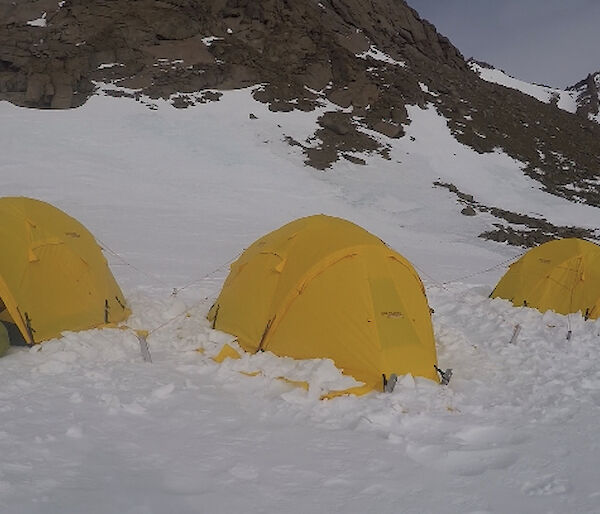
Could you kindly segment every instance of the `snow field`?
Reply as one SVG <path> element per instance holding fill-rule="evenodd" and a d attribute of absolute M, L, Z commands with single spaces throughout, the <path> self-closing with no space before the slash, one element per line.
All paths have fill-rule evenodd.
<path fill-rule="evenodd" d="M 515 78 L 508 75 L 501 70 L 483 67 L 477 63 L 471 62 L 469 67 L 484 80 L 495 83 L 514 89 L 518 90 L 545 103 L 556 101 L 559 108 L 571 113 L 575 113 L 577 108 L 577 100 L 578 92 L 571 90 L 563 90 L 546 86 L 528 83 Z"/>
<path fill-rule="evenodd" d="M 131 307 L 130 330 L 108 329 L 71 333 L 32 349 L 14 348 L 0 362 L 0 510 L 4 513 L 124 513 L 137 514 L 227 512 L 352 512 L 411 513 L 600 512 L 596 466 L 600 453 L 597 437 L 600 379 L 597 362 L 600 322 L 517 307 L 487 297 L 504 270 L 498 265 L 522 251 L 476 238 L 494 219 L 488 215 L 464 217 L 453 193 L 431 186 L 439 178 L 491 205 L 547 216 L 550 221 L 586 226 L 598 219 L 598 211 L 547 195 L 521 174 L 520 164 L 499 153 L 481 156 L 456 143 L 434 109 L 411 109 L 407 136 L 391 144 L 391 161 L 367 155 L 368 167 L 341 161 L 325 174 L 304 167 L 299 149 L 282 142 L 286 134 L 302 142 L 312 133 L 318 113 L 276 114 L 249 99 L 249 91 L 227 92 L 220 102 L 180 111 L 158 102 L 156 111 L 126 99 L 94 98 L 79 110 L 59 112 L 22 110 L 0 102 L 1 180 L 3 195 L 28 195 L 48 201 L 80 220 L 97 236 Z M 233 337 L 212 330 L 205 316 L 228 271 L 227 263 L 259 236 L 295 218 L 320 212 L 344 217 L 372 231 L 413 262 L 425 282 L 431 306 L 440 366 L 455 371 L 448 388 L 411 376 L 402 377 L 393 393 L 319 400 L 322 389 L 347 384 L 329 360 L 298 362 L 265 354 L 217 363 L 211 358 Z M 153 363 L 144 363 L 134 329 L 146 329 Z M 308 391 L 277 379 L 282 370 L 293 379 L 309 381 Z M 522 327 L 515 344 L 510 343 L 516 324 Z M 261 370 L 257 377 L 240 373 Z"/>
<path fill-rule="evenodd" d="M 13 349 L 3 361 L 3 426 L 0 442 L 10 443 L 3 453 L 0 501 L 34 512 L 76 511 L 84 505 L 96 505 L 89 512 L 109 512 L 121 507 L 126 512 L 159 512 L 168 505 L 176 505 L 180 512 L 208 512 L 212 508 L 239 509 L 250 498 L 267 511 L 282 507 L 298 513 L 308 508 L 336 512 L 342 504 L 352 509 L 375 496 L 384 512 L 395 512 L 395 502 L 403 501 L 407 512 L 436 512 L 436 502 L 454 498 L 449 511 L 458 513 L 466 504 L 474 511 L 501 512 L 508 493 L 516 507 L 528 512 L 544 511 L 557 502 L 575 513 L 584 497 L 598 493 L 594 478 L 582 481 L 575 467 L 594 447 L 578 447 L 579 437 L 592 437 L 579 424 L 600 402 L 600 373 L 592 359 L 600 333 L 600 322 L 584 322 L 580 316 L 571 316 L 572 340 L 566 341 L 566 317 L 512 306 L 507 301 L 487 299 L 487 287 L 456 284 L 451 289 L 429 288 L 440 363 L 455 368 L 450 387 L 441 387 L 425 379 L 402 376 L 393 393 L 320 401 L 314 391 L 337 377 L 329 361 L 294 362 L 297 377 L 310 381 L 309 392 L 273 379 L 283 359 L 265 353 L 249 364 L 265 374 L 252 377 L 239 373 L 239 361 L 227 360 L 218 365 L 210 358 L 232 337 L 210 329 L 205 317 L 207 304 L 188 309 L 180 299 L 169 297 L 162 303 L 141 294 L 131 300 L 134 312 L 148 313 L 145 318 L 135 315 L 130 323 L 145 326 L 178 314 L 188 312 L 148 337 L 154 363 L 144 363 L 133 331 L 108 329 L 69 334 L 32 349 Z M 516 344 L 509 344 L 515 322 L 523 327 Z M 428 485 L 426 497 L 414 493 L 419 481 Z M 226 492 L 232 485 L 241 496 L 237 499 Z M 317 499 L 300 500 L 318 489 Z M 493 487 L 483 476 L 494 476 Z M 561 443 L 547 447 L 548 440 Z"/>

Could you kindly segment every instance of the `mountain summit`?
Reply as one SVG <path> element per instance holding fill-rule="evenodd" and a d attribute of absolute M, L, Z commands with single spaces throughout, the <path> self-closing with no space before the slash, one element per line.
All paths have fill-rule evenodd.
<path fill-rule="evenodd" d="M 568 89 L 575 92 L 577 95 L 577 113 L 584 117 L 596 122 L 600 124 L 600 71 L 588 75 L 587 78 L 577 83 Z"/>

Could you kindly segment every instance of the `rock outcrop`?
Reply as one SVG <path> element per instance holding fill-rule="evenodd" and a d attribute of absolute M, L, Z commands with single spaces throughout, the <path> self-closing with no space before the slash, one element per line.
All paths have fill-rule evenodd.
<path fill-rule="evenodd" d="M 179 108 L 220 98 L 218 91 L 257 85 L 253 97 L 275 111 L 312 110 L 328 101 L 335 106 L 321 116 L 310 141 L 289 141 L 304 148 L 307 164 L 324 170 L 341 157 L 362 163 L 354 151 L 377 152 L 387 158 L 386 138 L 400 138 L 408 121 L 406 105 L 434 105 L 446 118 L 456 138 L 480 152 L 491 152 L 498 148 L 524 163 L 524 172 L 539 182 L 550 192 L 573 200 L 600 206 L 600 126 L 583 116 L 575 116 L 510 89 L 482 81 L 468 67 L 460 52 L 403 0 L 169 0 L 19 0 L 0 0 L 0 98 L 24 107 L 65 109 L 79 106 L 105 84 L 111 84 L 110 94 L 166 99 Z M 586 113 L 597 109 L 597 96 L 591 94 Z M 370 129 L 382 137 L 371 137 L 365 129 Z"/>
<path fill-rule="evenodd" d="M 600 71 L 589 75 L 588 74 L 587 78 L 577 83 L 568 89 L 578 92 L 577 105 L 577 114 L 585 119 L 594 120 L 600 123 Z"/>

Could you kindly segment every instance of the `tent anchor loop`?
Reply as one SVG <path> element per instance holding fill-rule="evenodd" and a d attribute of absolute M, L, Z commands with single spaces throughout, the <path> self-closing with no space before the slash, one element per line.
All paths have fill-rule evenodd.
<path fill-rule="evenodd" d="M 216 325 L 217 319 L 219 312 L 220 305 L 217 305 L 215 312 L 215 313 L 212 324 L 212 329 L 215 329 Z"/>
<path fill-rule="evenodd" d="M 176 297 L 179 291 L 178 288 L 173 288 L 172 291 L 171 296 Z"/>
<path fill-rule="evenodd" d="M 138 330 L 134 332 L 136 332 L 136 336 L 139 342 L 140 347 L 140 351 L 144 361 L 147 362 L 152 363 L 152 360 L 147 340 L 148 332 L 142 330 Z"/>
<path fill-rule="evenodd" d="M 263 345 L 266 337 L 273 322 L 275 318 L 274 316 L 273 318 L 269 320 L 266 326 L 264 331 L 257 349 L 255 353 L 257 353 L 260 351 L 264 351 L 263 349 Z"/>
<path fill-rule="evenodd" d="M 588 308 L 586 308 L 584 316 L 584 319 L 587 321 L 589 318 L 590 313 L 590 309 Z"/>
<path fill-rule="evenodd" d="M 568 330 L 566 338 L 567 341 L 570 341 L 572 336 L 572 330 Z"/>
<path fill-rule="evenodd" d="M 434 364 L 434 367 L 440 376 L 441 381 L 441 385 L 448 385 L 453 374 L 453 372 L 452 368 L 448 368 L 445 370 L 441 370 L 438 366 Z"/>
<path fill-rule="evenodd" d="M 386 392 L 391 393 L 394 389 L 397 382 L 398 377 L 395 373 L 391 373 L 389 379 L 388 379 L 385 374 L 382 374 L 383 384 L 383 391 Z"/>
<path fill-rule="evenodd" d="M 32 328 L 31 323 L 31 319 L 29 316 L 27 312 L 25 312 L 25 321 L 27 332 L 32 343 L 34 342 L 34 339 L 33 335 L 36 331 Z"/>

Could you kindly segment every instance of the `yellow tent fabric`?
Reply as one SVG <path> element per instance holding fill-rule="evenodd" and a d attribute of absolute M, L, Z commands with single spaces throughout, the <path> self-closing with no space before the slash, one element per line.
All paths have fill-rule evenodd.
<path fill-rule="evenodd" d="M 551 310 L 561 314 L 567 314 L 580 311 L 586 317 L 595 319 L 600 317 L 600 246 L 584 240 L 575 238 L 568 238 L 545 243 L 529 251 L 511 266 L 492 292 L 491 297 L 507 299 L 517 306 L 525 306 L 533 307 L 543 312 Z"/>
<path fill-rule="evenodd" d="M 430 312 L 422 282 L 411 264 L 402 256 L 385 245 L 380 239 L 349 221 L 324 215 L 316 215 L 296 220 L 264 236 L 250 246 L 232 266 L 219 297 L 207 315 L 214 327 L 236 336 L 241 347 L 250 352 L 263 350 L 298 359 L 331 358 L 343 372 L 377 390 L 383 389 L 383 376 L 411 374 L 439 381 L 434 366 L 437 362 Z"/>
<path fill-rule="evenodd" d="M 0 256 L 0 320 L 16 323 L 27 343 L 36 343 L 59 336 L 65 330 L 76 331 L 118 322 L 130 315 L 122 294 L 95 239 L 83 225 L 60 210 L 42 201 L 23 197 L 0 197 L 0 237 L 2 248 Z"/>

